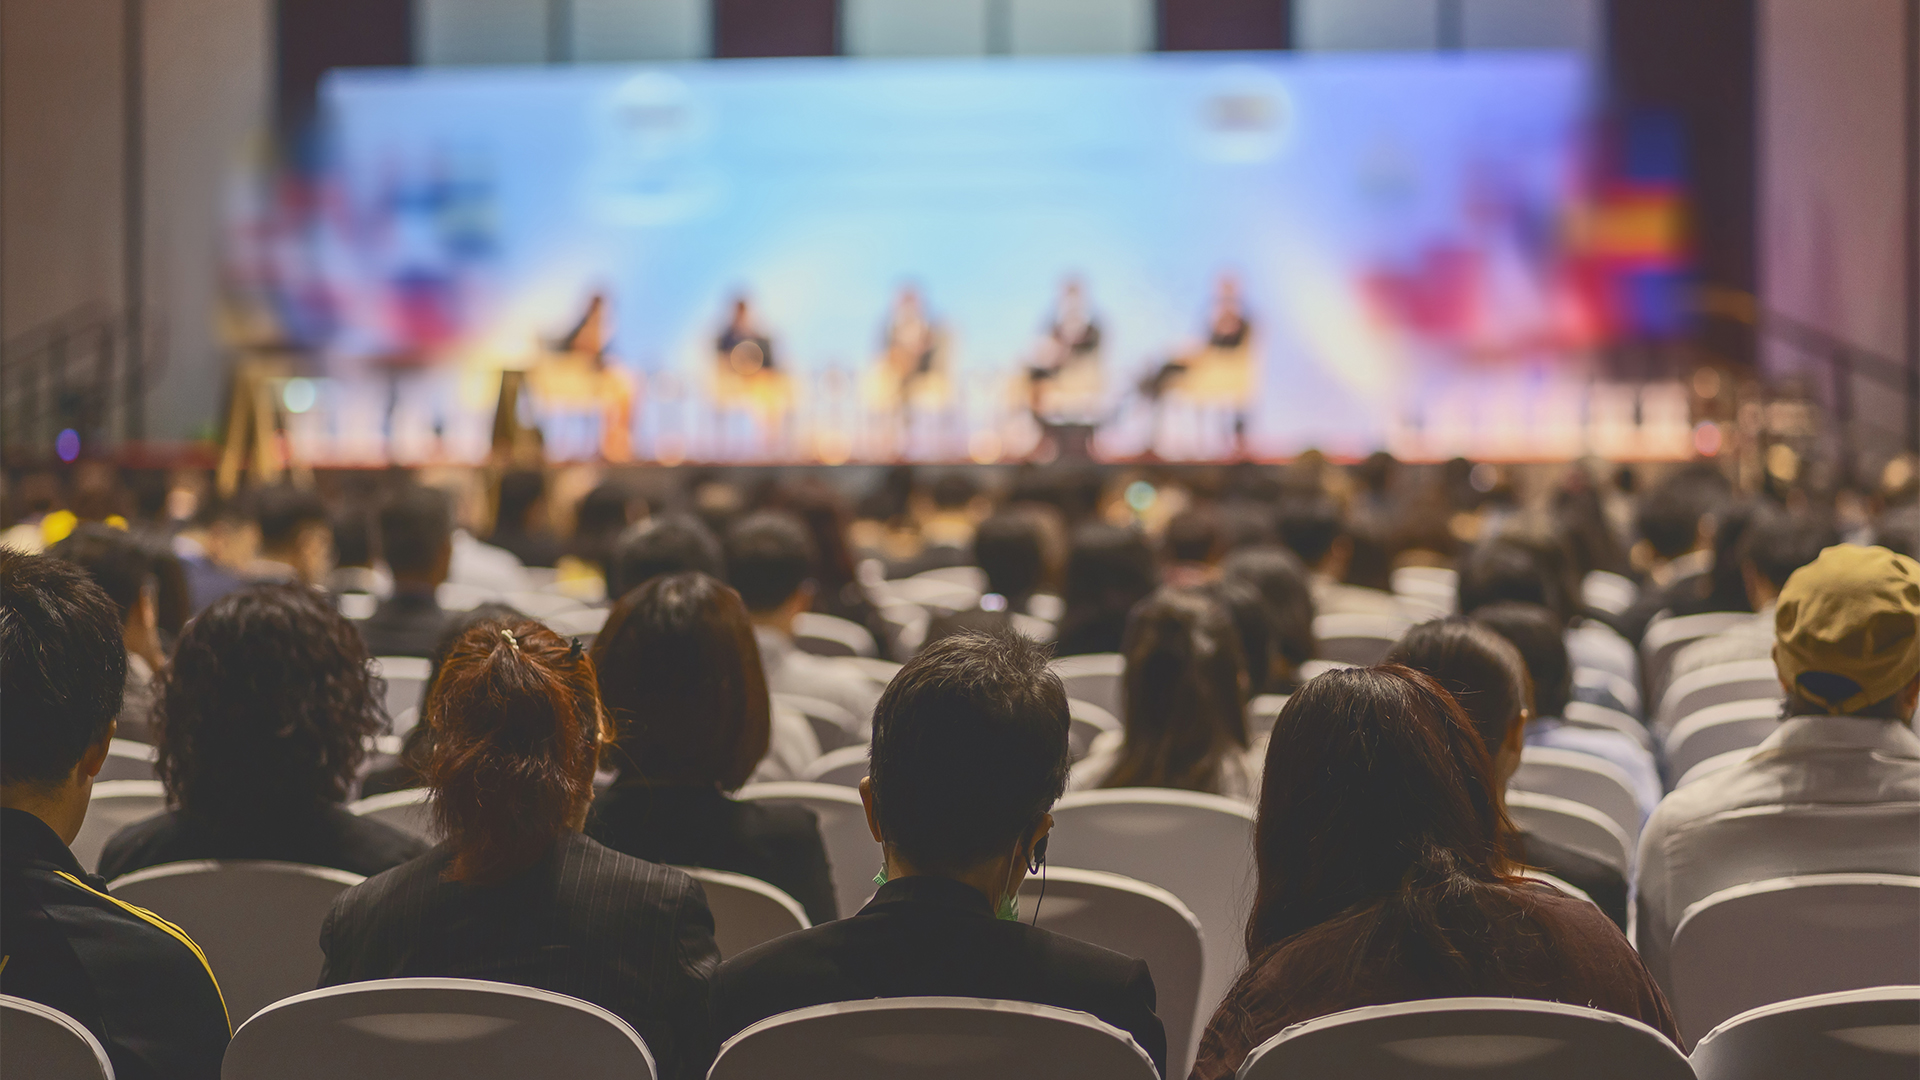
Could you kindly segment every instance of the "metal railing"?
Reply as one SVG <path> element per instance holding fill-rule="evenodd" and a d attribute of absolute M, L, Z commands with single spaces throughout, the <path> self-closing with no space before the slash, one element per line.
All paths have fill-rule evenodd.
<path fill-rule="evenodd" d="M 56 457 L 56 443 L 63 431 L 73 430 L 86 452 L 115 447 L 139 436 L 140 397 L 146 381 L 130 370 L 128 346 L 134 331 L 128 313 L 90 304 L 80 306 L 7 339 L 0 354 L 0 441 L 9 459 L 31 461 Z"/>

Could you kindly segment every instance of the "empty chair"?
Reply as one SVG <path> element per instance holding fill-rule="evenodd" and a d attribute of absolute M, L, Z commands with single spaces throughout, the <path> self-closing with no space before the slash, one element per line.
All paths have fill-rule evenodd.
<path fill-rule="evenodd" d="M 1638 687 L 1632 679 L 1602 668 L 1574 665 L 1573 678 L 1576 698 L 1583 692 L 1604 693 L 1636 717 L 1642 713 L 1642 698 Z"/>
<path fill-rule="evenodd" d="M 1845 1077 L 1849 1080 L 1909 1080 L 1920 1075 L 1920 985 L 1880 987 L 1808 996 L 1753 1009 L 1722 1023 L 1700 1041 L 1691 1058 L 1699 1080 L 1814 1080 L 1825 1077 Z"/>
<path fill-rule="evenodd" d="M 1581 586 L 1582 599 L 1587 606 L 1612 615 L 1618 615 L 1626 611 L 1638 597 L 1638 587 L 1630 578 L 1607 571 L 1596 570 L 1588 573 L 1582 581 Z"/>
<path fill-rule="evenodd" d="M 1611 708 L 1580 701 L 1569 701 L 1565 706 L 1563 718 L 1567 723 L 1577 726 L 1599 728 L 1617 731 L 1632 738 L 1645 749 L 1652 750 L 1654 743 L 1653 734 L 1644 725 L 1630 715 Z"/>
<path fill-rule="evenodd" d="M 868 747 L 864 745 L 844 747 L 824 754 L 807 767 L 804 778 L 808 782 L 857 788 L 861 779 L 866 778 L 868 766 Z"/>
<path fill-rule="evenodd" d="M 429 790 L 424 788 L 412 788 L 364 798 L 349 804 L 348 809 L 354 814 L 375 819 L 432 843 L 439 839 L 433 816 Z"/>
<path fill-rule="evenodd" d="M 1667 756 L 1671 775 L 1683 775 L 1694 766 L 1707 759 L 1728 752 L 1756 747 L 1780 727 L 1781 700 L 1775 697 L 1757 700 L 1735 701 L 1706 707 L 1685 717 L 1666 736 Z"/>
<path fill-rule="evenodd" d="M 1604 862 L 1626 875 L 1632 860 L 1633 842 L 1614 820 L 1606 814 L 1584 803 L 1561 797 L 1509 788 L 1506 797 L 1507 809 L 1514 822 L 1524 830 L 1554 842 L 1575 848 Z"/>
<path fill-rule="evenodd" d="M 1669 996 L 1679 1028 L 1690 1046 L 1724 1021 L 1749 1009 L 1810 995 L 1880 986 L 1920 984 L 1920 878 L 1883 874 L 1821 874 L 1756 881 L 1717 892 L 1689 906 L 1675 929 L 1670 954 L 1671 984 Z"/>
<path fill-rule="evenodd" d="M 385 702 L 388 715 L 395 719 L 393 734 L 403 736 L 408 732 L 402 729 L 399 719 L 405 712 L 416 715 L 426 683 L 432 674 L 431 662 L 424 657 L 376 657 L 377 673 L 385 683 Z"/>
<path fill-rule="evenodd" d="M 1574 665 L 1604 671 L 1630 682 L 1638 683 L 1642 676 L 1641 658 L 1633 644 L 1611 627 L 1599 621 L 1584 621 L 1565 631 L 1565 640 Z"/>
<path fill-rule="evenodd" d="M 365 878 L 342 870 L 287 863 L 237 860 L 170 863 L 133 872 L 110 883 L 110 891 L 117 898 L 149 910 L 180 927 L 199 944 L 219 984 L 231 1018 L 244 1018 L 273 1002 L 316 985 L 325 959 L 319 945 L 320 929 L 337 894 Z"/>
<path fill-rule="evenodd" d="M 1205 954 L 1194 1038 L 1246 961 L 1242 936 L 1253 893 L 1253 809 L 1243 802 L 1213 795 L 1167 789 L 1117 788 L 1068 793 L 1056 804 L 1048 858 L 1061 865 L 1124 875 L 1165 889 L 1178 897 L 1201 922 Z"/>
<path fill-rule="evenodd" d="M 103 1045 L 84 1025 L 65 1013 L 37 1002 L 9 995 L 0 995 L 0 1075 L 38 1080 L 113 1080 L 115 1074 Z"/>
<path fill-rule="evenodd" d="M 1727 703 L 1760 699 L 1779 700 L 1783 693 L 1776 668 L 1771 658 L 1724 663 L 1688 672 L 1673 681 L 1662 697 L 1655 720 L 1656 726 L 1663 731 L 1671 730 L 1679 721 L 1704 708 Z"/>
<path fill-rule="evenodd" d="M 809 808 L 815 813 L 832 872 L 838 912 L 843 918 L 856 912 L 874 892 L 873 876 L 883 860 L 880 846 L 872 837 L 861 798 L 854 786 L 793 781 L 752 784 L 737 791 L 736 799 L 789 802 Z"/>
<path fill-rule="evenodd" d="M 95 778 L 96 783 L 115 780 L 139 780 L 150 781 L 158 779 L 156 770 L 158 750 L 156 746 L 132 740 L 115 738 L 110 741 L 108 755 L 100 771 Z"/>
<path fill-rule="evenodd" d="M 121 828 L 166 810 L 167 794 L 163 784 L 157 780 L 110 780 L 94 783 L 86 817 L 71 847 L 73 854 L 82 867 L 91 872 L 96 870 L 106 844 Z"/>
<path fill-rule="evenodd" d="M 597 607 L 584 607 L 563 612 L 542 620 L 549 628 L 562 637 L 593 637 L 604 627 L 610 613 L 609 609 Z"/>
<path fill-rule="evenodd" d="M 942 997 L 906 997 L 832 1003 L 789 1012 L 759 1021 L 723 1043 L 708 1080 L 924 1080 L 1157 1080 L 1159 1075 L 1148 1055 L 1126 1033 L 1081 1012 L 1024 1002 Z"/>
<path fill-rule="evenodd" d="M 679 867 L 700 883 L 714 920 L 714 939 L 722 960 L 789 933 L 811 926 L 800 904 L 785 892 L 759 879 L 740 874 L 697 867 Z"/>
<path fill-rule="evenodd" d="M 1097 705 L 1115 717 L 1122 715 L 1122 696 L 1121 683 L 1125 666 L 1124 658 L 1115 652 L 1064 657 L 1054 661 L 1051 666 L 1063 682 L 1068 697 Z"/>
<path fill-rule="evenodd" d="M 1390 615 L 1364 614 L 1326 614 L 1316 616 L 1313 624 L 1317 658 L 1364 666 L 1380 663 L 1410 626 L 1409 621 Z"/>
<path fill-rule="evenodd" d="M 1510 788 L 1557 796 L 1580 802 L 1603 812 L 1616 823 L 1631 841 L 1639 835 L 1643 815 L 1627 773 L 1617 765 L 1593 754 L 1549 747 L 1528 746 L 1523 749 L 1519 767 L 1509 782 Z"/>
<path fill-rule="evenodd" d="M 1167 1033 L 1167 1075 L 1182 1077 L 1191 1069 L 1197 1017 L 1203 961 L 1203 941 L 1199 921 L 1182 901 L 1167 890 L 1117 874 L 1049 866 L 1040 875 L 1028 877 L 1020 887 L 1020 905 L 1042 928 L 1143 960 L 1153 975 L 1158 1013 Z"/>
<path fill-rule="evenodd" d="M 1698 639 L 1721 631 L 1752 618 L 1749 612 L 1709 612 L 1693 615 L 1658 617 L 1647 626 L 1640 645 L 1641 671 L 1649 702 L 1662 702 L 1667 686 L 1667 676 L 1673 657 L 1682 647 Z"/>
<path fill-rule="evenodd" d="M 1110 733 L 1118 734 L 1123 731 L 1120 721 L 1110 712 L 1099 705 L 1069 697 L 1068 704 L 1070 720 L 1069 739 L 1071 761 L 1077 762 L 1086 757 L 1095 740 L 1101 736 Z"/>
<path fill-rule="evenodd" d="M 222 1064 L 222 1080 L 339 1080 L 348 1076 L 373 1080 L 514 1080 L 537 1076 L 564 1077 L 568 1080 L 653 1080 L 657 1073 L 649 1049 L 634 1029 L 605 1008 L 565 995 L 513 984 L 450 978 L 402 978 L 355 983 L 307 992 L 273 1003 L 240 1026 Z"/>
<path fill-rule="evenodd" d="M 865 746 L 861 733 L 861 721 L 844 706 L 809 696 L 774 692 L 771 696 L 773 702 L 783 705 L 805 717 L 823 751 L 830 751 L 852 746 Z"/>
<path fill-rule="evenodd" d="M 1552 1077 L 1556 1080 L 1692 1080 L 1694 1073 L 1684 1055 L 1661 1033 L 1637 1020 L 1582 1006 L 1524 999 L 1470 997 L 1421 1000 L 1346 1010 L 1289 1027 L 1251 1052 L 1238 1074 L 1240 1080 L 1278 1080 L 1297 1077 L 1318 1080 L 1428 1080 L 1520 1080 L 1527 1077 Z"/>
<path fill-rule="evenodd" d="M 1286 694 L 1266 694 L 1255 697 L 1247 706 L 1247 730 L 1250 743 L 1255 743 L 1270 734 L 1279 712 L 1290 696 Z"/>
<path fill-rule="evenodd" d="M 802 611 L 794 617 L 793 630 L 795 644 L 800 650 L 816 655 L 834 657 L 873 657 L 877 655 L 877 648 L 871 633 L 863 626 L 850 620 L 827 614 Z"/>

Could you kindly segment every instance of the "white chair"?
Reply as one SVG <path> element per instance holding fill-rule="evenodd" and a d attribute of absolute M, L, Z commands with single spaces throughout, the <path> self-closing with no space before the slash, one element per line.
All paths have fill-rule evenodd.
<path fill-rule="evenodd" d="M 851 711 L 840 705 L 810 696 L 774 692 L 771 696 L 775 703 L 782 704 L 805 717 L 813 731 L 822 751 L 830 751 L 856 745 L 865 746 L 861 722 Z"/>
<path fill-rule="evenodd" d="M 337 593 L 336 602 L 337 609 L 342 616 L 350 620 L 360 621 L 369 618 L 377 611 L 379 602 L 377 597 L 368 593 L 352 592 Z"/>
<path fill-rule="evenodd" d="M 581 600 L 553 592 L 539 591 L 517 591 L 504 594 L 500 600 L 530 618 L 544 622 L 558 616 L 583 609 L 587 607 Z"/>
<path fill-rule="evenodd" d="M 1672 786 L 1677 789 L 1721 770 L 1744 761 L 1753 755 L 1755 747 L 1745 747 L 1714 755 L 1697 762 L 1680 775 Z"/>
<path fill-rule="evenodd" d="M 431 806 L 430 791 L 425 788 L 412 788 L 364 798 L 349 804 L 347 808 L 354 814 L 377 820 L 432 843 L 437 842 L 439 837 Z"/>
<path fill-rule="evenodd" d="M 1125 667 L 1124 658 L 1118 654 L 1106 653 L 1062 657 L 1052 661 L 1051 667 L 1062 681 L 1068 697 L 1097 705 L 1116 717 L 1123 713 L 1122 681 Z"/>
<path fill-rule="evenodd" d="M 1683 718 L 1666 736 L 1667 757 L 1671 774 L 1682 775 L 1700 762 L 1723 753 L 1756 747 L 1779 728 L 1781 704 L 1777 697 L 1757 700 L 1735 701 L 1706 707 Z"/>
<path fill-rule="evenodd" d="M 1687 907 L 1674 932 L 1670 956 L 1671 982 L 1669 997 L 1682 1036 L 1690 1046 L 1724 1021 L 1753 1008 L 1817 994 L 1879 986 L 1920 984 L 1920 878 L 1886 874 L 1823 874 L 1758 881 L 1719 891 Z"/>
<path fill-rule="evenodd" d="M 988 580 L 985 571 L 976 566 L 965 565 L 936 568 L 913 575 L 914 579 L 956 584 L 970 589 L 977 593 L 984 593 L 988 587 Z"/>
<path fill-rule="evenodd" d="M 723 960 L 785 935 L 811 926 L 803 907 L 787 893 L 768 883 L 746 875 L 698 867 L 682 866 L 682 870 L 699 881 L 714 919 L 714 941 Z"/>
<path fill-rule="evenodd" d="M 626 1022 L 600 1006 L 561 994 L 513 984 L 451 978 L 405 978 L 360 982 L 310 991 L 272 1003 L 239 1026 L 222 1062 L 221 1080 L 518 1080 L 529 1077 L 564 1077 L 568 1080 L 655 1080 L 656 1066 L 643 1040 Z"/>
<path fill-rule="evenodd" d="M 1267 694 L 1257 696 L 1247 705 L 1246 720 L 1249 740 L 1250 744 L 1270 735 L 1280 711 L 1291 696 L 1287 694 Z"/>
<path fill-rule="evenodd" d="M 599 607 L 583 607 L 557 614 L 544 620 L 549 629 L 563 638 L 581 637 L 590 638 L 597 635 L 604 626 L 610 614 L 610 609 Z"/>
<path fill-rule="evenodd" d="M 70 849 L 81 866 L 91 872 L 97 869 L 102 852 L 112 836 L 126 826 L 159 813 L 167 808 L 167 795 L 163 784 L 156 780 L 113 780 L 94 783 L 85 820 Z"/>
<path fill-rule="evenodd" d="M 1197 1024 L 1207 1020 L 1246 961 L 1242 937 L 1253 894 L 1253 808 L 1237 800 L 1186 791 L 1146 788 L 1118 788 L 1069 793 L 1056 803 L 1048 858 L 1065 866 L 1116 873 L 1164 888 L 1179 898 L 1201 922 L 1205 952 Z"/>
<path fill-rule="evenodd" d="M 1641 661 L 1635 645 L 1610 626 L 1597 620 L 1582 622 L 1568 629 L 1563 636 L 1569 651 L 1570 662 L 1577 668 L 1592 668 L 1608 672 L 1637 685 L 1641 677 Z"/>
<path fill-rule="evenodd" d="M 1783 695 L 1776 667 L 1770 658 L 1722 663 L 1688 672 L 1673 680 L 1661 700 L 1654 725 L 1663 731 L 1670 730 L 1682 719 L 1701 709 L 1725 703 L 1763 699 L 1779 700 Z"/>
<path fill-rule="evenodd" d="M 1654 737 L 1644 724 L 1628 714 L 1607 707 L 1579 701 L 1569 701 L 1565 706 L 1563 718 L 1569 724 L 1585 727 L 1600 728 L 1617 731 L 1633 739 L 1645 749 L 1651 751 L 1654 747 Z"/>
<path fill-rule="evenodd" d="M 1640 644 L 1641 667 L 1643 683 L 1647 690 L 1646 701 L 1657 702 L 1663 701 L 1667 686 L 1668 674 L 1673 657 L 1685 645 L 1706 636 L 1718 633 L 1751 618 L 1751 612 L 1708 612 L 1684 616 L 1663 615 L 1655 618 L 1647 627 Z"/>
<path fill-rule="evenodd" d="M 1341 613 L 1316 616 L 1313 622 L 1313 632 L 1316 644 L 1316 658 L 1339 661 L 1352 665 L 1363 666 L 1381 663 L 1411 625 L 1408 620 L 1390 615 Z"/>
<path fill-rule="evenodd" d="M 432 673 L 431 661 L 418 657 L 387 656 L 375 658 L 376 673 L 385 683 L 385 701 L 387 713 L 393 720 L 392 734 L 404 737 L 414 724 L 403 719 L 409 713 L 417 718 L 425 686 Z"/>
<path fill-rule="evenodd" d="M 752 1025 L 724 1042 L 707 1080 L 971 1080 L 1159 1080 L 1152 1061 L 1128 1034 L 1085 1013 L 1024 1002 L 942 997 L 902 997 L 831 1003 L 776 1015 Z"/>
<path fill-rule="evenodd" d="M 1582 690 L 1603 692 L 1636 717 L 1642 713 L 1642 699 L 1639 688 L 1632 679 L 1602 668 L 1576 665 L 1573 670 L 1573 679 L 1576 695 Z"/>
<path fill-rule="evenodd" d="M 1920 1074 L 1920 986 L 1900 985 L 1814 995 L 1748 1010 L 1713 1029 L 1696 1047 L 1691 1059 L 1699 1080 L 1813 1080 L 1825 1077 L 1845 1077 L 1849 1080 L 1911 1080 Z"/>
<path fill-rule="evenodd" d="M 1588 607 L 1614 615 L 1619 615 L 1631 607 L 1638 597 L 1638 587 L 1630 578 L 1607 571 L 1594 570 L 1588 573 L 1582 581 L 1582 599 Z"/>
<path fill-rule="evenodd" d="M 882 689 L 887 686 L 903 667 L 900 663 L 876 657 L 849 656 L 838 658 L 838 663 L 845 667 L 850 667 L 859 671 Z"/>
<path fill-rule="evenodd" d="M 737 799 L 792 803 L 814 811 L 830 865 L 839 916 L 844 917 L 855 913 L 874 892 L 873 876 L 882 864 L 881 848 L 872 837 L 858 791 L 850 786 L 791 781 L 747 785 L 735 794 Z"/>
<path fill-rule="evenodd" d="M 436 587 L 435 598 L 441 608 L 450 612 L 461 612 L 470 611 L 486 603 L 501 601 L 501 595 L 495 591 L 450 581 Z"/>
<path fill-rule="evenodd" d="M 1458 575 L 1451 568 L 1410 566 L 1393 570 L 1390 579 L 1391 590 L 1405 609 L 1434 617 L 1443 617 L 1457 611 Z"/>
<path fill-rule="evenodd" d="M 1554 842 L 1575 848 L 1604 862 L 1626 875 L 1632 862 L 1634 843 L 1610 816 L 1583 803 L 1553 795 L 1510 789 L 1506 794 L 1506 804 L 1510 816 L 1520 828 Z"/>
<path fill-rule="evenodd" d="M 808 612 L 796 614 L 793 626 L 793 634 L 796 646 L 802 651 L 815 655 L 831 657 L 876 657 L 878 649 L 872 635 L 864 626 L 850 620 L 827 614 Z"/>
<path fill-rule="evenodd" d="M 108 884 L 112 896 L 149 910 L 180 927 L 199 945 L 220 985 L 230 1017 L 246 1017 L 273 1002 L 316 985 L 325 959 L 318 944 L 322 924 L 337 895 L 365 878 L 342 870 L 281 862 L 236 860 L 169 863 L 129 873 Z"/>
<path fill-rule="evenodd" d="M 158 750 L 155 746 L 133 740 L 115 738 L 110 741 L 108 755 L 100 771 L 95 778 L 95 783 L 118 780 L 157 780 L 157 766 Z"/>
<path fill-rule="evenodd" d="M 8 995 L 0 995 L 0 1075 L 37 1080 L 113 1080 L 115 1074 L 103 1045 L 83 1024 L 65 1013 L 35 1001 Z"/>
<path fill-rule="evenodd" d="M 1551 1077 L 1555 1080 L 1695 1080 L 1686 1057 L 1662 1033 L 1634 1019 L 1582 1006 L 1516 998 L 1464 997 L 1411 1001 L 1338 1012 L 1288 1027 L 1251 1052 L 1237 1074 L 1239 1080 L 1278 1080 L 1297 1077 L 1318 1080 L 1516 1080 L 1523 1077 Z"/>
<path fill-rule="evenodd" d="M 1068 703 L 1070 723 L 1069 731 L 1070 755 L 1072 761 L 1077 762 L 1086 757 L 1096 739 L 1109 732 L 1120 733 L 1123 729 L 1121 722 L 1109 711 L 1093 703 L 1070 697 Z"/>
<path fill-rule="evenodd" d="M 872 600 L 890 631 L 894 644 L 894 659 L 903 660 L 911 658 L 924 642 L 931 617 L 927 609 L 907 601 L 894 598 L 881 591 L 871 593 Z"/>
<path fill-rule="evenodd" d="M 1557 796 L 1580 802 L 1603 812 L 1616 823 L 1630 840 L 1638 838 L 1642 823 L 1642 813 L 1628 773 L 1612 762 L 1589 753 L 1550 747 L 1527 746 L 1523 748 L 1519 767 L 1509 782 L 1509 788 Z"/>
<path fill-rule="evenodd" d="M 1298 681 L 1304 683 L 1330 671 L 1352 668 L 1360 665 L 1339 661 L 1320 659 L 1313 659 L 1301 664 L 1298 673 Z"/>
<path fill-rule="evenodd" d="M 857 790 L 860 781 L 868 775 L 868 745 L 845 746 L 824 754 L 807 767 L 803 778 L 806 782 L 835 785 Z"/>
<path fill-rule="evenodd" d="M 1158 1013 L 1166 1032 L 1167 1075 L 1179 1077 L 1191 1072 L 1203 962 L 1203 941 L 1199 921 L 1185 904 L 1167 890 L 1120 875 L 1048 865 L 1041 875 L 1029 875 L 1020 886 L 1020 907 L 1039 927 L 1144 960 L 1154 980 Z"/>
<path fill-rule="evenodd" d="M 981 591 L 959 583 L 917 576 L 910 578 L 886 581 L 876 591 L 894 599 L 913 604 L 934 613 L 952 613 L 973 608 L 978 602 Z"/>

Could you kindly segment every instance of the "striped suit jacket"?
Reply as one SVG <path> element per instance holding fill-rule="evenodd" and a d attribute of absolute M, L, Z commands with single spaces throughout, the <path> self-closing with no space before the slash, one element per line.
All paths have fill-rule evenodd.
<path fill-rule="evenodd" d="M 581 834 L 570 832 L 537 864 L 507 881 L 480 886 L 445 879 L 452 852 L 445 843 L 340 895 L 323 926 L 321 944 L 326 956 L 320 986 L 397 977 L 457 977 L 509 982 L 574 996 L 604 1007 L 632 1025 L 646 1041 L 663 1078 L 703 1076 L 715 1050 L 708 1010 L 708 980 L 718 964 L 712 917 L 699 886 L 686 873 L 615 852 Z"/>

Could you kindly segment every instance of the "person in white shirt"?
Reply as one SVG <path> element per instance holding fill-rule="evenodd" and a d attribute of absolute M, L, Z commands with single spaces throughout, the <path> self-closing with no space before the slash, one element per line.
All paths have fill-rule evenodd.
<path fill-rule="evenodd" d="M 1682 646 L 1671 663 L 1668 686 L 1689 673 L 1722 664 L 1770 657 L 1774 642 L 1775 599 L 1792 573 L 1815 560 L 1823 549 L 1839 540 L 1831 524 L 1814 518 L 1771 509 L 1759 511 L 1743 537 L 1739 560 L 1746 593 L 1756 614 L 1728 629 Z"/>
<path fill-rule="evenodd" d="M 771 692 L 811 697 L 840 706 L 854 717 L 855 729 L 846 734 L 857 742 L 868 740 L 872 711 L 879 697 L 879 687 L 858 669 L 801 651 L 794 642 L 793 627 L 796 616 L 812 608 L 815 548 L 805 525 L 791 515 L 777 512 L 760 512 L 745 517 L 728 530 L 723 546 L 728 578 L 748 607 Z"/>
<path fill-rule="evenodd" d="M 1640 836 L 1635 887 L 1636 945 L 1656 980 L 1671 990 L 1670 950 L 1674 933 L 1689 906 L 1721 890 L 1760 880 L 1804 874 L 1857 872 L 1920 875 L 1920 740 L 1911 727 L 1920 700 L 1920 563 L 1882 548 L 1836 544 L 1790 577 L 1778 597 L 1773 655 L 1786 699 L 1781 726 L 1745 761 L 1696 780 L 1665 798 Z"/>

